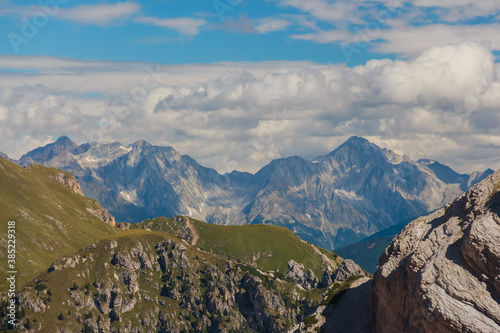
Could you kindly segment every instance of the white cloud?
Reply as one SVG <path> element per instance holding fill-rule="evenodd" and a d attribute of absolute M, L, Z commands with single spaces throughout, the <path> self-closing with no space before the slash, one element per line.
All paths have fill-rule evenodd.
<path fill-rule="evenodd" d="M 432 0 L 415 0 L 411 3 L 415 6 L 424 7 L 430 7 L 434 8 L 438 7 L 447 9 L 440 18 L 450 21 L 458 21 L 472 18 L 488 16 L 498 14 L 500 7 L 500 2 L 493 0 L 443 0 L 438 3 Z"/>
<path fill-rule="evenodd" d="M 85 24 L 94 24 L 103 25 L 110 24 L 119 20 L 126 19 L 139 12 L 141 6 L 132 2 L 119 2 L 112 4 L 82 5 L 71 8 L 61 8 L 57 16 L 59 18 Z"/>
<path fill-rule="evenodd" d="M 444 45 L 450 43 L 456 44 L 469 41 L 489 43 L 494 50 L 500 50 L 500 41 L 497 37 L 500 28 L 500 24 L 496 23 L 488 24 L 466 25 L 431 24 L 419 26 L 411 26 L 401 20 L 391 20 L 391 29 L 383 29 L 378 26 L 369 26 L 354 33 L 345 29 L 327 30 L 320 30 L 311 33 L 297 34 L 290 36 L 295 39 L 307 40 L 319 43 L 340 43 L 347 53 L 358 53 L 366 51 L 373 51 L 385 54 L 398 54 L 405 57 L 411 57 L 416 55 L 433 46 Z"/>
<path fill-rule="evenodd" d="M 289 27 L 290 23 L 289 21 L 283 19 L 267 18 L 262 18 L 264 19 L 260 19 L 256 20 L 256 23 L 255 30 L 260 33 L 266 33 L 274 31 L 280 31 L 285 30 Z"/>
<path fill-rule="evenodd" d="M 157 26 L 163 27 L 178 31 L 182 35 L 194 35 L 198 34 L 201 27 L 207 24 L 207 21 L 203 19 L 185 18 L 163 18 L 163 19 L 152 17 L 139 17 L 135 19 L 135 22 L 140 23 Z"/>
<path fill-rule="evenodd" d="M 470 42 L 432 47 L 409 61 L 373 60 L 364 65 L 351 68 L 341 65 L 325 65 L 303 62 L 223 63 L 207 65 L 157 65 L 142 63 L 84 61 L 46 57 L 0 56 L 0 68 L 14 68 L 14 72 L 3 72 L 0 84 L 0 150 L 14 157 L 49 141 L 55 136 L 67 134 L 80 143 L 97 140 L 131 142 L 142 138 L 155 144 L 171 145 L 182 153 L 190 155 L 203 164 L 225 172 L 235 169 L 254 171 L 273 159 L 281 156 L 300 155 L 311 158 L 328 152 L 352 134 L 363 136 L 379 144 L 415 158 L 426 157 L 442 161 L 461 171 L 500 167 L 500 162 L 497 157 L 500 139 L 500 94 L 499 67 L 487 45 Z M 28 67 L 37 71 L 20 73 L 16 70 Z M 132 97 L 120 97 L 130 92 Z"/>
<path fill-rule="evenodd" d="M 323 30 L 318 31 L 313 33 L 301 34 L 292 35 L 291 37 L 295 39 L 314 41 L 315 42 L 325 44 L 325 43 L 340 42 L 351 43 L 355 43 L 354 36 L 346 30 L 331 30 L 327 31 Z"/>
<path fill-rule="evenodd" d="M 113 4 L 81 5 L 70 8 L 65 8 L 53 5 L 49 6 L 30 5 L 26 6 L 7 6 L 0 10 L 0 16 L 15 15 L 29 17 L 38 14 L 50 15 L 56 19 L 68 20 L 79 23 L 86 24 L 106 25 L 115 23 L 115 22 L 129 18 L 140 11 L 140 5 L 132 2 L 119 2 Z"/>
<path fill-rule="evenodd" d="M 305 0 L 275 0 L 281 5 L 295 8 L 307 15 L 312 20 L 325 23 L 318 26 L 302 25 L 306 31 L 302 33 L 294 33 L 290 37 L 295 39 L 306 40 L 318 43 L 355 44 L 357 51 L 374 50 L 383 54 L 395 53 L 404 56 L 413 56 L 432 46 L 448 43 L 458 43 L 466 41 L 489 41 L 495 50 L 500 50 L 500 41 L 497 37 L 500 25 L 490 17 L 500 16 L 500 2 L 492 0 L 445 0 L 438 3 L 432 0 L 418 0 L 410 1 L 390 0 L 368 1 L 361 0 L 351 1 Z M 469 21 L 478 18 L 489 18 L 472 24 Z"/>
<path fill-rule="evenodd" d="M 338 22 L 344 21 L 357 22 L 363 22 L 356 14 L 360 1 L 351 1 L 341 0 L 337 1 L 317 0 L 280 0 L 278 1 L 281 5 L 286 6 L 293 7 L 301 11 L 309 14 L 313 17 L 321 21 Z"/>
<path fill-rule="evenodd" d="M 496 23 L 495 24 L 461 25 L 431 24 L 418 27 L 409 26 L 398 21 L 391 30 L 382 30 L 377 37 L 385 39 L 385 42 L 381 43 L 376 46 L 376 50 L 383 53 L 396 53 L 404 55 L 413 55 L 435 45 L 440 45 L 450 43 L 458 43 L 468 41 L 475 41 L 477 42 L 488 41 L 494 50 L 500 50 L 500 39 L 497 37 L 500 30 L 500 24 Z"/>

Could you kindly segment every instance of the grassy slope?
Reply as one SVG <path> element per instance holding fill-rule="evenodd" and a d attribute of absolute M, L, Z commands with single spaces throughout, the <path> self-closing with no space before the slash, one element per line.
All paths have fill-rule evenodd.
<path fill-rule="evenodd" d="M 114 251 L 132 247 L 139 242 L 149 251 L 153 251 L 154 245 L 167 238 L 180 240 L 163 232 L 149 232 L 141 230 L 130 230 L 106 237 L 97 242 L 96 248 L 76 252 L 66 257 L 70 258 L 77 254 L 88 259 L 92 253 L 95 261 L 87 260 L 85 264 L 79 265 L 74 269 L 64 269 L 60 271 L 42 273 L 36 280 L 27 284 L 28 289 L 36 285 L 35 281 L 41 281 L 52 293 L 49 310 L 36 317 L 43 322 L 43 326 L 46 331 L 55 332 L 63 325 L 70 330 L 77 332 L 80 326 L 74 321 L 74 314 L 78 312 L 76 306 L 68 306 L 64 304 L 70 299 L 69 288 L 75 284 L 81 289 L 87 283 L 91 285 L 91 295 L 97 290 L 92 286 L 95 282 L 108 280 L 115 281 L 113 276 L 118 270 L 110 264 Z M 144 302 L 133 311 L 147 314 L 156 303 Z M 157 294 L 157 290 L 151 289 L 147 283 L 141 283 L 141 293 Z M 110 249 L 106 246 L 110 240 L 116 240 L 121 245 L 115 250 Z M 164 298 L 172 308 L 168 310 L 179 312 L 177 303 Z M 155 282 L 161 283 L 161 272 L 156 272 Z M 63 322 L 59 322 L 56 318 L 62 312 L 66 318 Z M 208 255 L 199 260 L 207 259 L 208 263 L 215 264 Z M 189 257 L 194 257 L 192 248 L 188 248 Z M 122 281 L 116 281 L 119 286 L 126 289 Z M 95 308 L 91 311 L 98 317 L 99 312 Z M 134 313 L 127 313 L 126 316 L 130 316 Z M 27 312 L 32 315 L 37 315 L 29 311 Z M 67 315 L 68 311 L 73 315 Z"/>
<path fill-rule="evenodd" d="M 90 297 L 96 293 L 96 289 L 92 284 L 102 281 L 110 281 L 121 289 L 127 289 L 121 280 L 113 277 L 121 270 L 110 264 L 114 254 L 119 251 L 125 252 L 140 242 L 146 253 L 156 253 L 154 245 L 165 239 L 172 239 L 178 242 L 182 242 L 179 238 L 162 231 L 149 231 L 133 229 L 106 237 L 94 243 L 95 247 L 77 252 L 61 258 L 60 262 L 77 255 L 88 260 L 74 268 L 42 273 L 37 278 L 26 285 L 26 289 L 35 292 L 32 287 L 41 283 L 48 288 L 44 291 L 39 293 L 50 307 L 42 314 L 37 314 L 28 309 L 27 315 L 42 322 L 45 331 L 53 332 L 62 327 L 76 332 L 82 326 L 75 322 L 75 314 L 80 312 L 74 305 L 67 305 L 67 300 L 71 299 L 69 290 L 75 283 L 82 292 L 85 284 L 90 285 L 89 292 Z M 174 313 L 176 318 L 181 311 L 181 300 L 176 301 L 164 296 L 159 297 L 165 304 L 161 305 L 157 302 L 159 289 L 164 283 L 162 271 L 152 270 L 142 270 L 139 275 L 140 295 L 149 295 L 152 300 L 140 299 L 133 311 L 122 314 L 123 318 L 137 323 L 137 314 L 150 314 L 155 306 L 168 313 Z M 227 261 L 208 252 L 202 251 L 193 246 L 187 245 L 186 255 L 191 262 L 198 261 L 198 271 L 210 265 L 225 267 Z M 273 285 L 277 292 L 284 295 L 290 295 L 294 289 L 301 298 L 308 298 L 315 304 L 321 301 L 326 289 L 319 289 L 312 291 L 306 291 L 296 287 L 295 283 L 282 282 Z M 109 315 L 101 315 L 94 306 L 91 311 L 95 318 L 100 317 L 109 318 Z M 119 243 L 117 248 L 111 249 L 107 246 L 110 240 L 115 240 Z M 252 268 L 242 264 L 243 275 L 247 272 L 252 272 Z M 205 290 L 200 281 L 196 281 L 195 287 Z M 57 316 L 62 313 L 64 317 L 63 321 L 57 320 Z M 114 322 L 115 327 L 121 327 L 120 323 Z M 137 297 L 138 294 L 134 295 L 130 292 L 130 297 Z M 46 294 L 50 288 L 51 296 Z M 180 275 L 179 271 L 173 275 Z M 83 313 L 89 313 L 88 309 Z"/>
<path fill-rule="evenodd" d="M 232 257 L 249 264 L 255 263 L 257 268 L 267 271 L 278 271 L 285 274 L 288 270 L 287 263 L 291 259 L 303 264 L 306 269 L 312 269 L 319 279 L 325 268 L 321 256 L 316 252 L 311 244 L 304 242 L 289 229 L 282 227 L 266 225 L 223 226 L 210 224 L 192 219 L 200 237 L 197 246 L 204 250 L 218 254 Z M 175 233 L 175 227 L 170 219 L 161 217 L 151 220 L 147 220 L 134 226 L 140 228 L 148 228 L 152 230 L 161 230 L 171 233 Z M 318 248 L 324 254 L 338 264 L 343 260 L 335 254 L 324 249 Z"/>
<path fill-rule="evenodd" d="M 98 209 L 98 204 L 94 201 L 77 194 L 70 189 L 49 177 L 59 174 L 64 171 L 35 165 L 28 169 L 23 168 L 0 157 L 0 257 L 2 269 L 0 275 L 0 292 L 6 289 L 5 275 L 7 262 L 6 252 L 7 244 L 7 221 L 16 221 L 17 277 L 17 283 L 18 289 L 27 281 L 32 279 L 49 266 L 59 256 L 73 252 L 100 238 L 118 231 L 103 222 L 89 212 L 87 208 Z"/>

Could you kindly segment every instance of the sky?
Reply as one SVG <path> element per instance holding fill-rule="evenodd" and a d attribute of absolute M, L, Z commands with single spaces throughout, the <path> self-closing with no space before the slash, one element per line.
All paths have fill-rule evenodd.
<path fill-rule="evenodd" d="M 361 136 L 380 146 L 415 159 L 426 158 L 438 160 L 461 172 L 500 168 L 500 2 L 493 0 L 338 1 L 322 0 L 218 0 L 192 1 L 152 0 L 147 2 L 127 1 L 78 1 L 60 0 L 20 1 L 0 0 L 0 151 L 15 159 L 30 150 L 53 141 L 62 135 L 68 135 L 77 143 L 119 141 L 127 145 L 141 138 L 153 144 L 170 146 L 221 172 L 236 170 L 255 172 L 273 159 L 295 155 L 312 158 L 328 153 L 352 135 Z"/>

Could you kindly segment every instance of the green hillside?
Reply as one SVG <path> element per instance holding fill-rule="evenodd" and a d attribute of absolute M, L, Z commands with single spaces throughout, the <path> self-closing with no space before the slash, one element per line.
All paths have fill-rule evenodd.
<path fill-rule="evenodd" d="M 9 221 L 15 221 L 17 259 L 16 257 L 17 286 L 21 287 L 25 282 L 32 279 L 47 268 L 58 257 L 75 251 L 100 238 L 118 231 L 115 227 L 106 224 L 87 210 L 102 211 L 100 205 L 95 201 L 78 194 L 53 178 L 62 175 L 68 179 L 74 179 L 71 175 L 61 170 L 34 165 L 28 168 L 23 168 L 5 159 L 0 158 L 0 225 L 0 260 L 2 261 L 0 277 L 0 293 L 6 289 L 6 281 L 5 276 L 7 269 L 7 225 Z"/>
<path fill-rule="evenodd" d="M 148 332 L 152 331 L 177 332 L 284 332 L 296 325 L 316 308 L 322 301 L 330 288 L 303 290 L 291 279 L 281 280 L 266 272 L 260 272 L 250 265 L 199 249 L 180 238 L 162 231 L 134 229 L 106 237 L 75 253 L 56 259 L 51 269 L 41 274 L 21 291 L 21 328 L 36 328 L 45 332 L 54 332 L 63 329 L 67 332 L 96 332 L 100 331 L 127 332 Z M 165 222 L 168 220 L 160 218 L 155 222 Z"/>
<path fill-rule="evenodd" d="M 268 225 L 225 226 L 215 225 L 180 216 L 173 219 L 162 217 L 144 221 L 133 226 L 135 228 L 145 228 L 153 230 L 161 230 L 189 238 L 193 241 L 192 231 L 185 228 L 186 220 L 191 221 L 196 233 L 199 238 L 195 243 L 201 249 L 225 256 L 232 257 L 265 271 L 274 271 L 285 274 L 288 270 L 287 263 L 291 259 L 303 264 L 306 270 L 311 269 L 320 279 L 325 267 L 325 259 L 333 266 L 338 266 L 342 260 L 336 254 L 303 241 L 287 228 Z"/>

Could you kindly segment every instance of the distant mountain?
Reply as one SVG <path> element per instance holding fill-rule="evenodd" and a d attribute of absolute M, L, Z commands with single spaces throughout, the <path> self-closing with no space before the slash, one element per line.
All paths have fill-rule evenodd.
<path fill-rule="evenodd" d="M 478 183 L 485 178 L 495 172 L 491 168 L 483 172 L 475 172 L 470 175 L 466 174 L 460 174 L 451 169 L 450 167 L 435 161 L 427 159 L 422 159 L 418 161 L 425 165 L 432 170 L 437 177 L 442 181 L 447 184 L 461 184 L 461 188 L 464 192 L 470 187 Z"/>
<path fill-rule="evenodd" d="M 0 158 L 2 158 L 15 163 L 19 163 L 18 162 L 10 158 L 5 154 L 1 152 L 0 153 Z"/>
<path fill-rule="evenodd" d="M 79 180 L 86 195 L 97 200 L 120 221 L 137 222 L 158 216 L 186 215 L 215 224 L 270 224 L 287 227 L 304 239 L 328 249 L 338 248 L 358 241 L 374 233 L 406 220 L 412 219 L 440 207 L 462 193 L 465 182 L 460 178 L 457 182 L 443 181 L 426 163 L 416 162 L 375 145 L 360 137 L 353 137 L 330 153 L 310 161 L 297 156 L 274 160 L 254 175 L 237 171 L 222 175 L 212 169 L 203 167 L 190 157 L 179 153 L 170 147 L 154 146 L 144 141 L 139 141 L 129 145 L 118 143 L 105 144 L 95 143 L 78 146 L 65 136 L 55 142 L 28 153 L 19 160 L 21 165 L 36 163 L 61 168 L 73 174 Z M 484 178 L 484 173 L 476 173 L 474 181 Z"/>

